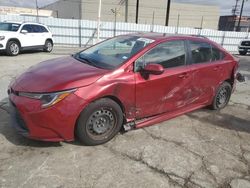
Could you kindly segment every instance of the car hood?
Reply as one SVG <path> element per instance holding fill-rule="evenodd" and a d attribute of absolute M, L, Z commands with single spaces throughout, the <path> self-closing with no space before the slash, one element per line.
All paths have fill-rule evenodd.
<path fill-rule="evenodd" d="M 16 80 L 12 82 L 11 86 L 15 91 L 34 92 L 51 92 L 65 90 L 85 86 L 89 85 L 93 83 L 103 76 L 109 70 L 100 69 L 90 65 L 84 63 L 77 60 L 72 57 L 64 57 L 45 61 L 38 64 L 30 68 L 25 72 L 19 76 Z"/>

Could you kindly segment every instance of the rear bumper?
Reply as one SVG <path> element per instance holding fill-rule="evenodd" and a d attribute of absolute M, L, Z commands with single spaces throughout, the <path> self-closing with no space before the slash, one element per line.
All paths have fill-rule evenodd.
<path fill-rule="evenodd" d="M 74 140 L 74 130 L 77 119 L 82 109 L 86 106 L 86 102 L 81 98 L 73 94 L 51 107 L 46 109 L 41 109 L 40 101 L 23 97 L 17 96 L 13 94 L 10 94 L 9 97 L 11 109 L 11 120 L 12 126 L 16 129 L 18 133 L 28 138 L 38 140 L 55 142 L 64 141 L 70 141 Z"/>

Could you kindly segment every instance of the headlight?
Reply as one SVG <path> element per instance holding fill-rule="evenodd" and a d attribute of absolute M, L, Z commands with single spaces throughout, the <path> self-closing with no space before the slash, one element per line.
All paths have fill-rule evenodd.
<path fill-rule="evenodd" d="M 70 90 L 57 92 L 51 93 L 33 93 L 23 92 L 19 92 L 19 96 L 27 97 L 30 98 L 40 100 L 42 104 L 42 108 L 46 108 L 52 106 L 57 103 L 59 102 L 75 91 L 76 91 L 76 89 L 72 89 Z"/>
<path fill-rule="evenodd" d="M 5 39 L 5 36 L 0 36 L 0 41 Z"/>

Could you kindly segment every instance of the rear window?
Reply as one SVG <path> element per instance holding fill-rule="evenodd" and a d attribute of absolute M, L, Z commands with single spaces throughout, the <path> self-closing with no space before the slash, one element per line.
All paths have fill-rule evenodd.
<path fill-rule="evenodd" d="M 43 26 L 39 26 L 40 28 L 40 32 L 48 32 L 48 30 Z"/>
<path fill-rule="evenodd" d="M 213 58 L 212 57 L 212 52 L 211 45 L 209 43 L 197 41 L 189 41 L 189 45 L 191 50 L 192 58 L 194 64 L 210 62 Z"/>
<path fill-rule="evenodd" d="M 216 47 L 212 47 L 212 61 L 216 61 L 224 59 L 225 56 L 223 52 L 217 48 Z"/>

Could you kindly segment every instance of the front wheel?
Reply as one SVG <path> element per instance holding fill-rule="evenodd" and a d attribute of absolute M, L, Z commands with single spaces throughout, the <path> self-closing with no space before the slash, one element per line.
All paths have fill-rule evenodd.
<path fill-rule="evenodd" d="M 20 48 L 19 44 L 15 41 L 9 41 L 6 46 L 6 51 L 7 55 L 11 56 L 15 56 L 19 54 L 20 50 Z"/>
<path fill-rule="evenodd" d="M 109 141 L 110 140 L 119 132 L 122 126 L 123 120 L 123 115 L 122 111 L 120 107 L 116 102 L 112 100 L 107 98 L 103 98 L 103 99 L 98 100 L 90 104 L 83 110 L 78 119 L 77 123 L 76 132 L 77 136 L 82 143 L 86 145 L 97 145 L 102 144 Z"/>
<path fill-rule="evenodd" d="M 214 97 L 213 102 L 211 108 L 212 106 L 212 109 L 216 110 L 224 108 L 228 103 L 230 99 L 232 90 L 232 88 L 231 84 L 227 82 L 223 82 L 219 87 Z"/>

